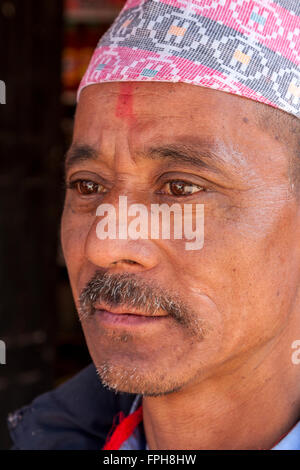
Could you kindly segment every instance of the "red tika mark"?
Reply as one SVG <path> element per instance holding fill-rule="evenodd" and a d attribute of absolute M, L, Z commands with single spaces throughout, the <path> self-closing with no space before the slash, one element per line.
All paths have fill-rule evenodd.
<path fill-rule="evenodd" d="M 143 415 L 142 404 L 135 412 L 124 418 L 124 416 L 120 423 L 115 429 L 112 434 L 110 433 L 102 450 L 119 450 L 124 441 L 128 439 L 135 429 L 140 423 L 142 421 Z"/>
<path fill-rule="evenodd" d="M 130 122 L 134 120 L 133 105 L 133 84 L 125 82 L 120 84 L 120 93 L 117 102 L 115 112 L 115 116 L 119 118 L 126 119 Z"/>

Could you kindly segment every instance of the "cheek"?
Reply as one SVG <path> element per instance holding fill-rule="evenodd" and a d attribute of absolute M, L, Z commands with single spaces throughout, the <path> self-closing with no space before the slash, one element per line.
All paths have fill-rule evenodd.
<path fill-rule="evenodd" d="M 72 289 L 78 282 L 80 270 L 83 265 L 85 249 L 85 245 L 89 230 L 92 223 L 92 218 L 79 215 L 73 212 L 69 205 L 66 204 L 63 212 L 61 224 L 61 240 L 63 252 L 69 275 Z"/>
<path fill-rule="evenodd" d="M 179 288 L 192 305 L 197 307 L 199 315 L 203 313 L 213 326 L 218 326 L 217 334 L 222 334 L 224 345 L 231 349 L 250 347 L 275 335 L 287 320 L 296 291 L 300 263 L 296 258 L 299 235 L 294 225 L 295 215 L 291 210 L 277 208 L 276 211 L 266 205 L 263 209 L 253 208 L 247 210 L 235 209 L 226 213 L 206 213 L 204 242 L 203 249 L 192 252 L 185 251 L 183 244 L 172 245 L 172 260 L 176 267 L 177 285 L 180 279 Z"/>

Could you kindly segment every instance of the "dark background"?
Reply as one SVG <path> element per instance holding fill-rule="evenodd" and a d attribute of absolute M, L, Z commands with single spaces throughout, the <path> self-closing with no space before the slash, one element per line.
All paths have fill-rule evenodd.
<path fill-rule="evenodd" d="M 98 39 L 109 26 L 124 2 L 115 0 L 0 0 L 0 79 L 6 83 L 6 104 L 0 106 L 0 339 L 6 342 L 6 364 L 0 364 L 0 449 L 7 449 L 11 445 L 6 423 L 8 413 L 28 403 L 39 394 L 57 386 L 91 362 L 74 306 L 67 273 L 59 243 L 59 225 L 64 193 L 63 182 L 63 156 L 70 142 L 75 108 L 76 90 Z"/>

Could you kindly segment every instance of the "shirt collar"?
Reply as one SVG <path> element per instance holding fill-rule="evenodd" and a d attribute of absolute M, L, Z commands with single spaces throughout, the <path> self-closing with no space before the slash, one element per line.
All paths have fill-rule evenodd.
<path fill-rule="evenodd" d="M 128 439 L 124 441 L 119 450 L 149 450 L 146 440 L 143 428 L 143 423 L 140 423 L 135 429 Z M 137 395 L 135 398 L 130 410 L 129 415 L 136 411 L 142 403 L 142 395 Z"/>

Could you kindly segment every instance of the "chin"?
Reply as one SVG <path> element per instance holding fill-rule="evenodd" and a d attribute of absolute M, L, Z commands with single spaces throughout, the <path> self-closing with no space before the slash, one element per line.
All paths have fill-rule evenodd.
<path fill-rule="evenodd" d="M 106 362 L 96 366 L 97 373 L 104 387 L 105 387 L 112 391 L 133 394 L 140 394 L 144 396 L 155 397 L 166 395 L 178 391 L 182 388 L 183 384 L 167 379 L 167 374 L 149 372 L 148 374 L 139 372 L 136 367 L 130 368 L 126 368 L 115 366 Z"/>

